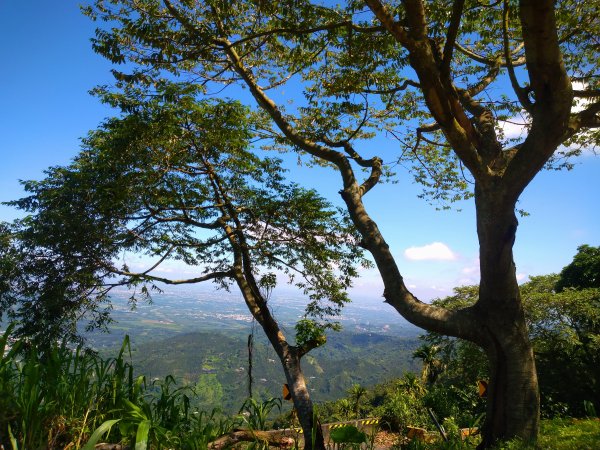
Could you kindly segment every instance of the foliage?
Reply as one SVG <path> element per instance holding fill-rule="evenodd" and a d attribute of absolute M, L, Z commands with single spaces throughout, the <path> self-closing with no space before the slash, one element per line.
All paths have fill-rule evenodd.
<path fill-rule="evenodd" d="M 592 401 L 595 407 L 599 407 L 600 383 L 599 359 L 600 351 L 600 290 L 596 288 L 586 288 L 582 289 L 566 288 L 559 292 L 556 286 L 561 276 L 551 275 L 544 277 L 534 277 L 523 287 L 526 311 L 530 325 L 531 338 L 535 349 L 542 399 L 543 413 L 550 417 L 560 414 L 567 415 L 581 416 L 585 414 L 585 401 Z M 567 378 L 570 382 L 565 384 Z"/>
<path fill-rule="evenodd" d="M 175 446 L 182 449 L 202 449 L 210 441 L 231 429 L 233 421 L 200 411 L 193 406 L 195 392 L 190 388 L 176 387 L 173 377 L 147 385 L 143 377 L 134 378 L 132 365 L 126 360 L 129 340 L 125 340 L 116 358 L 103 359 L 94 353 L 80 348 L 72 349 L 65 345 L 55 345 L 40 353 L 25 340 L 16 340 L 10 335 L 15 326 L 10 326 L 0 339 L 8 348 L 0 362 L 0 444 L 7 448 L 18 448 L 9 442 L 13 440 L 19 448 L 35 449 L 42 448 L 82 448 L 88 441 L 92 442 L 104 437 L 114 442 L 135 442 L 138 448 L 145 448 L 152 443 Z"/>
<path fill-rule="evenodd" d="M 600 422 L 596 419 L 578 419 L 554 418 L 542 420 L 539 440 L 536 446 L 527 445 L 518 440 L 503 443 L 494 448 L 505 450 L 531 450 L 539 448 L 551 450 L 564 450 L 595 449 L 600 441 Z M 438 412 L 445 409 L 436 399 L 429 407 L 433 408 L 437 416 L 443 419 L 442 424 L 449 438 L 447 443 L 438 438 L 433 444 L 415 440 L 393 448 L 408 449 L 434 450 L 445 449 L 461 449 L 465 450 L 474 449 L 480 441 L 480 436 L 474 435 L 463 441 L 458 434 L 458 428 L 481 427 L 481 417 L 472 416 L 470 422 L 461 423 L 461 419 Z M 376 416 L 376 412 L 384 408 L 375 408 L 391 400 L 395 392 L 401 391 L 407 382 L 400 380 L 378 385 L 367 390 L 365 401 L 365 417 Z M 332 413 L 332 407 L 344 404 L 345 399 L 349 405 L 351 397 L 338 400 L 333 404 L 324 405 L 321 411 L 325 417 L 336 420 L 336 416 L 326 415 Z M 433 423 L 427 418 L 423 417 L 422 426 L 430 431 L 434 429 Z M 441 384 L 437 383 L 429 389 L 436 389 Z M 427 403 L 420 403 L 417 407 L 424 408 Z M 431 391 L 425 394 L 426 399 Z M 476 411 L 475 407 L 470 411 Z M 465 416 L 468 411 L 464 410 Z"/>
<path fill-rule="evenodd" d="M 361 404 L 363 399 L 367 392 L 366 388 L 358 384 L 354 384 L 347 392 L 349 396 L 349 400 L 352 402 L 352 412 L 355 419 L 361 417 Z"/>
<path fill-rule="evenodd" d="M 584 416 L 586 402 L 596 410 L 600 387 L 599 383 L 600 327 L 600 291 L 596 288 L 585 287 L 585 282 L 577 284 L 574 273 L 575 267 L 579 280 L 588 280 L 595 275 L 596 266 L 595 249 L 588 246 L 581 246 L 578 253 L 560 275 L 535 276 L 520 287 L 531 340 L 534 348 L 542 401 L 542 414 L 546 417 L 565 415 Z M 438 345 L 441 363 L 445 368 L 438 384 L 443 387 L 445 393 L 464 391 L 464 395 L 454 396 L 452 403 L 467 407 L 473 400 L 477 380 L 487 378 L 487 368 L 485 356 L 476 346 L 468 342 L 429 333 L 422 338 L 431 345 Z M 455 288 L 455 295 L 435 301 L 447 308 L 461 308 L 475 303 L 478 293 L 477 286 Z M 568 287 L 563 284 L 568 277 L 575 287 Z M 466 403 L 458 401 L 461 397 L 472 399 Z M 440 405 L 444 403 L 439 397 L 434 403 Z M 456 415 L 449 411 L 444 411 L 443 415 Z M 429 395 L 436 397 L 435 388 Z M 570 382 L 565 384 L 567 378 Z"/>
<path fill-rule="evenodd" d="M 322 346 L 326 343 L 327 338 L 323 328 L 316 325 L 314 321 L 306 319 L 301 319 L 295 324 L 296 336 L 296 345 L 303 346 L 309 345 L 314 348 Z M 335 328 L 339 330 L 339 327 Z"/>
<path fill-rule="evenodd" d="M 347 299 L 344 290 L 356 275 L 355 262 L 362 261 L 346 219 L 335 211 L 316 191 L 285 183 L 280 159 L 260 157 L 250 151 L 251 128 L 260 126 L 239 103 L 228 101 L 195 101 L 189 90 L 169 83 L 149 102 L 135 89 L 117 97 L 129 114 L 108 120 L 84 140 L 84 149 L 70 166 L 49 168 L 44 180 L 23 183 L 30 196 L 10 203 L 32 214 L 16 224 L 13 231 L 15 252 L 21 253 L 20 274 L 12 283 L 10 296 L 3 296 L 3 312 L 20 319 L 19 333 L 42 340 L 61 335 L 63 330 L 75 332 L 73 322 L 82 312 L 91 316 L 91 326 L 106 323 L 108 310 L 98 308 L 106 302 L 111 288 L 122 284 L 137 290 L 131 301 L 150 297 L 152 289 L 159 289 L 158 283 L 177 284 L 213 281 L 226 289 L 231 284 L 242 245 L 255 276 L 265 270 L 262 283 L 271 290 L 276 282 L 273 271 L 283 274 L 309 298 L 306 321 L 315 320 L 313 327 L 328 327 L 328 317 L 337 314 Z M 164 278 L 154 270 L 169 260 L 180 261 L 194 268 L 198 275 L 184 280 Z M 150 261 L 146 270 L 130 260 L 142 256 Z M 40 323 L 48 324 L 42 333 L 37 332 Z"/>
<path fill-rule="evenodd" d="M 578 252 L 573 259 L 573 261 L 562 270 L 556 284 L 556 288 L 559 292 L 567 288 L 585 289 L 586 288 L 600 288 L 600 247 L 592 247 L 588 245 L 583 245 L 577 248 Z"/>
<path fill-rule="evenodd" d="M 366 433 L 362 432 L 354 426 L 350 425 L 340 427 L 330 430 L 330 437 L 333 442 L 337 444 L 361 444 L 367 442 L 367 437 Z"/>
<path fill-rule="evenodd" d="M 541 429 L 539 439 L 536 445 L 527 444 L 517 440 L 501 443 L 493 447 L 496 450 L 533 450 L 537 449 L 558 450 L 591 450 L 596 449 L 600 440 L 600 422 L 593 420 L 561 419 L 541 420 Z M 451 438 L 448 443 L 438 440 L 433 443 L 426 443 L 416 440 L 404 445 L 397 447 L 403 450 L 471 450 L 475 449 L 478 441 L 455 439 Z"/>
<path fill-rule="evenodd" d="M 248 398 L 243 404 L 239 412 L 243 420 L 251 430 L 267 430 L 267 419 L 274 409 L 281 410 L 282 402 L 281 398 L 272 398 L 263 402 L 259 402 L 252 398 Z"/>
<path fill-rule="evenodd" d="M 426 391 L 419 378 L 409 371 L 401 378 L 383 383 L 365 390 L 364 394 L 360 389 L 360 397 L 362 401 L 360 409 L 361 417 L 379 417 L 381 427 L 395 431 L 403 431 L 408 426 L 422 426 L 430 421 L 423 404 L 423 398 Z M 355 417 L 356 400 L 358 392 L 353 389 L 349 392 L 350 397 L 341 399 L 331 404 L 327 405 L 324 409 L 332 420 L 347 420 Z"/>

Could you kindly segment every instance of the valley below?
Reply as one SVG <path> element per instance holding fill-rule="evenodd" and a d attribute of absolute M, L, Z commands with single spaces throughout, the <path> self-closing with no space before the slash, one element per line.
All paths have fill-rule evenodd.
<path fill-rule="evenodd" d="M 110 333 L 87 333 L 88 342 L 101 353 L 110 356 L 115 355 L 127 334 L 130 338 L 132 363 L 137 376 L 144 375 L 148 383 L 161 381 L 171 374 L 179 386 L 192 385 L 195 389 L 200 407 L 208 412 L 216 407 L 226 414 L 236 413 L 249 393 L 250 378 L 248 336 L 253 334 L 252 363 L 252 390 L 254 398 L 280 397 L 285 378 L 277 356 L 268 343 L 260 326 L 252 320 L 241 297 L 232 293 L 195 290 L 173 290 L 154 295 L 152 304 L 140 303 L 133 310 L 128 302 L 131 293 L 123 291 L 113 293 L 113 317 L 115 322 L 110 325 Z M 340 332 L 328 332 L 327 344 L 314 350 L 303 358 L 303 368 L 312 396 L 317 403 L 343 398 L 353 385 L 369 386 L 402 376 L 406 371 L 418 372 L 421 366 L 420 361 L 412 359 L 412 352 L 418 347 L 420 330 L 403 320 L 389 305 L 368 299 L 357 299 L 344 308 L 344 312 L 338 319 L 343 328 Z M 294 323 L 304 315 L 304 300 L 294 293 L 274 295 L 270 302 L 272 310 L 290 340 L 294 338 Z"/>

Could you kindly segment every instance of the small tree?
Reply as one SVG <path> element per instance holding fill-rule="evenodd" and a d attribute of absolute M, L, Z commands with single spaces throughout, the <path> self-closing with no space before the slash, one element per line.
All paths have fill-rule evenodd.
<path fill-rule="evenodd" d="M 347 392 L 349 396 L 349 399 L 352 403 L 352 411 L 355 419 L 360 417 L 360 410 L 361 402 L 366 394 L 367 392 L 366 388 L 358 384 L 354 384 Z"/>
<path fill-rule="evenodd" d="M 347 219 L 333 210 L 316 192 L 285 183 L 279 159 L 261 158 L 249 151 L 253 129 L 260 126 L 239 103 L 224 101 L 196 102 L 187 89 L 166 82 L 151 100 L 145 100 L 138 90 L 103 97 L 127 112 L 123 117 L 108 120 L 84 140 L 83 150 L 70 166 L 49 168 L 45 179 L 23 183 L 30 196 L 10 203 L 31 214 L 17 223 L 12 235 L 21 255 L 21 276 L 14 279 L 10 293 L 13 308 L 3 310 L 21 321 L 20 332 L 41 342 L 61 336 L 66 324 L 75 335 L 74 319 L 92 313 L 92 326 L 107 320 L 106 311 L 99 312 L 94 308 L 109 300 L 110 289 L 119 285 L 137 289 L 131 301 L 146 297 L 162 283 L 169 285 L 193 284 L 212 281 L 225 290 L 237 285 L 252 316 L 259 322 L 280 360 L 306 437 L 317 427 L 317 447 L 323 446 L 320 428 L 315 426 L 312 405 L 300 362 L 304 354 L 325 342 L 325 329 L 337 327 L 329 318 L 337 315 L 348 298 L 345 292 L 356 272 L 353 265 L 362 259 Z M 309 298 L 305 316 L 296 326 L 295 343 L 290 342 L 269 308 L 264 288 L 272 288 L 276 282 L 275 273 L 283 274 Z M 198 275 L 178 280 L 161 275 L 157 270 L 168 260 L 177 260 L 196 269 Z M 144 255 L 151 260 L 145 269 L 136 270 L 126 261 L 127 255 Z"/>
<path fill-rule="evenodd" d="M 435 382 L 442 369 L 442 362 L 438 358 L 439 348 L 435 345 L 423 344 L 418 349 L 413 352 L 413 358 L 417 358 L 422 360 L 423 364 L 421 376 L 423 382 L 430 386 Z"/>

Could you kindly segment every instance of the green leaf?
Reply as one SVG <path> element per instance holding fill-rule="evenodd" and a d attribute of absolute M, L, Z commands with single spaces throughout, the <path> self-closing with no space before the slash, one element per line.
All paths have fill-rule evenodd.
<path fill-rule="evenodd" d="M 151 420 L 142 420 L 138 426 L 136 435 L 136 439 L 135 450 L 146 450 L 148 445 L 149 435 L 151 427 Z"/>
<path fill-rule="evenodd" d="M 113 420 L 108 420 L 103 423 L 94 431 L 89 440 L 86 444 L 81 450 L 94 450 L 95 446 L 103 435 L 110 433 L 112 426 L 119 422 L 122 419 L 111 419 Z"/>

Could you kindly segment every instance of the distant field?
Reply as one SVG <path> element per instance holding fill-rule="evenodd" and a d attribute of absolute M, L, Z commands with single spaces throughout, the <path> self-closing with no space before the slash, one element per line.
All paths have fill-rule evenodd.
<path fill-rule="evenodd" d="M 192 289 L 177 289 L 154 295 L 151 304 L 139 303 L 133 311 L 128 303 L 130 292 L 118 291 L 113 293 L 113 309 L 112 316 L 116 322 L 111 325 L 111 333 L 105 334 L 95 332 L 87 336 L 96 348 L 111 348 L 119 345 L 125 334 L 130 334 L 134 343 L 140 343 L 150 340 L 158 340 L 182 333 L 204 331 L 209 332 L 214 331 L 245 334 L 250 332 L 252 325 L 252 319 L 240 295 L 219 291 Z M 354 333 L 372 333 L 404 337 L 416 337 L 422 332 L 404 320 L 393 308 L 379 300 L 353 299 L 352 303 L 348 304 L 339 320 L 345 330 Z M 292 333 L 293 326 L 304 313 L 305 302 L 299 294 L 280 293 L 273 296 L 269 303 L 277 320 Z"/>

